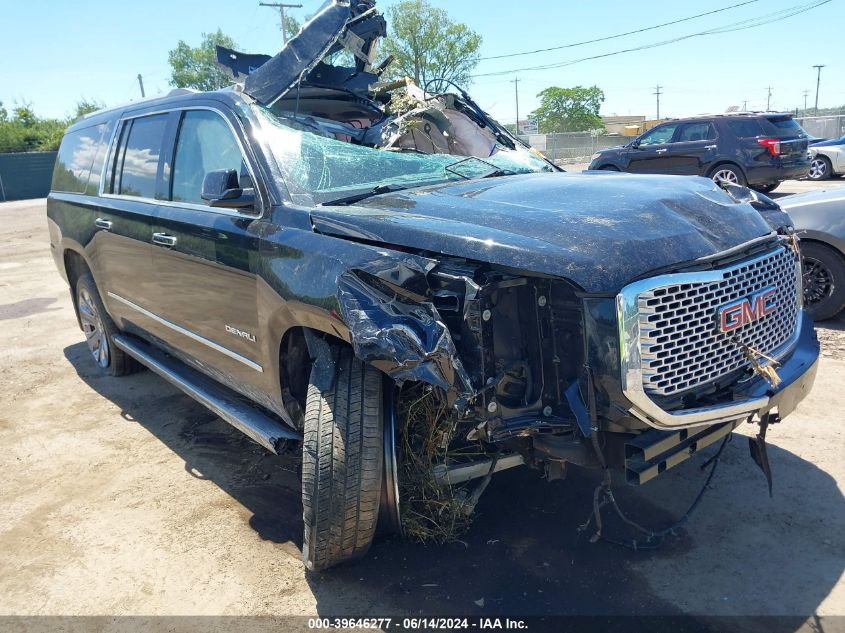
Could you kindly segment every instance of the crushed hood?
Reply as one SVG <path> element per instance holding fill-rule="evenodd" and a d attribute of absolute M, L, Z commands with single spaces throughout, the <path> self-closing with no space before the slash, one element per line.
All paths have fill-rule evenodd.
<path fill-rule="evenodd" d="M 343 87 L 352 91 L 366 91 L 369 85 L 379 79 L 369 70 L 375 42 L 386 34 L 386 21 L 376 10 L 374 0 L 328 0 L 303 26 L 298 34 L 289 40 L 279 53 L 272 57 L 258 54 L 246 54 L 217 46 L 217 62 L 231 72 L 236 81 L 243 81 L 243 91 L 262 105 L 271 106 L 302 81 L 301 85 Z M 336 67 L 323 63 L 325 59 L 342 48 L 348 49 L 355 59 L 355 67 Z"/>
<path fill-rule="evenodd" d="M 749 203 L 737 202 L 708 179 L 693 177 L 592 173 L 534 174 L 468 181 L 419 188 L 371 197 L 352 206 L 322 207 L 312 211 L 312 223 L 317 231 L 337 236 L 408 247 L 566 278 L 589 292 L 615 292 L 631 280 L 660 269 L 710 256 L 773 232 L 770 226 Z"/>

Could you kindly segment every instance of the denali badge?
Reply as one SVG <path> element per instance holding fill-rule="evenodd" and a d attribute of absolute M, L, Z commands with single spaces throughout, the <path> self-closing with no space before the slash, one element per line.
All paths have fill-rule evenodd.
<path fill-rule="evenodd" d="M 767 287 L 747 298 L 737 300 L 719 307 L 718 312 L 720 332 L 727 333 L 754 322 L 776 311 L 777 307 L 775 300 L 777 291 L 776 287 Z"/>
<path fill-rule="evenodd" d="M 253 334 L 240 330 L 227 324 L 226 323 L 225 328 L 227 332 L 234 335 L 239 336 L 252 342 L 256 342 L 256 338 Z"/>

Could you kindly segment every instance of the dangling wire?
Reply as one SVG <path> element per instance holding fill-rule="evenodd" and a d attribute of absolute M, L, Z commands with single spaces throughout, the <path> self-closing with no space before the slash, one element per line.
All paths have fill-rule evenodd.
<path fill-rule="evenodd" d="M 578 536 L 589 528 L 590 524 L 595 520 L 596 530 L 590 539 L 591 544 L 602 540 L 634 550 L 656 549 L 660 547 L 667 535 L 673 534 L 681 527 L 688 522 L 700 503 L 714 476 L 724 447 L 733 436 L 728 434 L 715 454 L 701 465 L 701 470 L 712 464 L 710 471 L 701 489 L 687 511 L 675 522 L 670 525 L 660 529 L 654 530 L 647 528 L 628 518 L 621 509 L 612 491 L 611 484 L 610 470 L 605 467 L 603 480 L 596 488 L 593 495 L 593 506 L 592 511 L 586 522 L 578 528 Z M 622 521 L 639 532 L 646 535 L 644 540 L 633 539 L 629 541 L 620 540 L 609 537 L 603 533 L 602 509 L 605 505 L 610 505 Z"/>

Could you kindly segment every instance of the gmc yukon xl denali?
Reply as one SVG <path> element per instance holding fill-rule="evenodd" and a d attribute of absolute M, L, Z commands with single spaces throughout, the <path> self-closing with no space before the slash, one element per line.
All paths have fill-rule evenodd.
<path fill-rule="evenodd" d="M 800 254 L 788 218 L 772 201 L 741 186 L 722 189 L 706 178 L 608 173 L 564 174 L 493 121 L 463 90 L 443 80 L 419 88 L 410 81 L 383 81 L 374 47 L 386 24 L 371 2 L 333 0 L 324 5 L 278 55 L 269 57 L 219 49 L 218 60 L 232 71 L 234 87 L 209 93 L 183 91 L 86 116 L 69 128 L 59 151 L 48 207 L 49 234 L 56 265 L 67 281 L 92 358 L 106 374 L 118 377 L 144 365 L 173 383 L 270 451 L 301 456 L 305 565 L 314 571 L 366 553 L 378 525 L 420 539 L 445 540 L 468 516 L 494 472 L 523 464 L 560 479 L 568 464 L 602 469 L 622 473 L 630 484 L 641 484 L 728 436 L 744 420 L 761 426 L 750 442 L 752 455 L 771 480 L 764 440 L 767 427 L 790 413 L 812 387 L 819 350 L 812 323 L 802 309 Z"/>

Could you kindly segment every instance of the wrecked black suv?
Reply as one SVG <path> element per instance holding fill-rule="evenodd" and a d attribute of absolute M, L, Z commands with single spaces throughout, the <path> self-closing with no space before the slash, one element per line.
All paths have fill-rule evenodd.
<path fill-rule="evenodd" d="M 166 378 L 272 452 L 301 455 L 306 567 L 317 571 L 365 553 L 378 525 L 424 540 L 446 541 L 467 525 L 474 505 L 495 472 L 523 464 L 560 479 L 568 464 L 622 471 L 632 485 L 645 482 L 719 440 L 745 420 L 761 423 L 751 452 L 766 474 L 765 427 L 791 412 L 812 386 L 819 349 L 811 322 L 801 308 L 800 254 L 787 217 L 770 201 L 741 187 L 724 191 L 707 179 L 598 173 L 566 174 L 514 138 L 456 86 L 435 93 L 406 81 L 384 82 L 374 48 L 386 25 L 370 2 L 335 0 L 326 4 L 275 58 L 218 51 L 237 82 L 233 88 L 209 93 L 181 92 L 86 116 L 69 129 L 60 147 L 48 208 L 51 246 L 58 268 L 67 279 L 93 360 L 109 375 L 124 375 L 142 364 Z"/>

